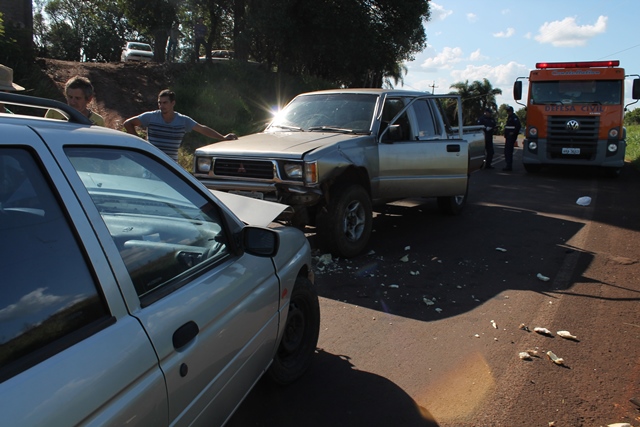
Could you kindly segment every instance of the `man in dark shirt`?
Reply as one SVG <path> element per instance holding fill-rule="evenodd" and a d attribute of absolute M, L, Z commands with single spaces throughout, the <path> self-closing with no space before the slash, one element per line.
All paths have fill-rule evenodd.
<path fill-rule="evenodd" d="M 521 126 L 520 121 L 514 111 L 513 107 L 509 106 L 507 110 L 508 115 L 504 130 L 505 134 L 505 147 L 504 152 L 506 165 L 503 169 L 503 171 L 512 171 L 513 155 L 514 149 Z"/>
<path fill-rule="evenodd" d="M 483 116 L 478 119 L 478 124 L 484 126 L 485 148 L 486 155 L 485 160 L 484 169 L 493 169 L 492 162 L 494 152 L 493 137 L 496 125 L 496 122 L 492 116 L 491 111 L 488 107 L 484 112 Z"/>

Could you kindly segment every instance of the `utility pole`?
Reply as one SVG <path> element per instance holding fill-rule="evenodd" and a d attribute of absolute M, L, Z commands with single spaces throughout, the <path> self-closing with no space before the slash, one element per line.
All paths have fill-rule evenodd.
<path fill-rule="evenodd" d="M 435 80 L 431 86 L 430 86 L 432 89 L 432 94 L 435 94 L 435 88 L 439 87 L 435 85 Z"/>

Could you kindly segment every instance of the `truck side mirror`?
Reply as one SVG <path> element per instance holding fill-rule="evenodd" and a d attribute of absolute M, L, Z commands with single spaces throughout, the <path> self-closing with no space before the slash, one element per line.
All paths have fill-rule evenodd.
<path fill-rule="evenodd" d="M 521 100 L 522 96 L 522 81 L 518 80 L 519 81 L 514 82 L 513 90 L 513 94 L 514 100 L 518 101 Z"/>
<path fill-rule="evenodd" d="M 640 99 L 640 79 L 637 78 L 633 80 L 632 91 L 632 99 Z"/>
<path fill-rule="evenodd" d="M 402 130 L 400 125 L 398 124 L 394 124 L 389 126 L 387 135 L 387 139 L 391 141 L 398 141 L 402 140 Z"/>

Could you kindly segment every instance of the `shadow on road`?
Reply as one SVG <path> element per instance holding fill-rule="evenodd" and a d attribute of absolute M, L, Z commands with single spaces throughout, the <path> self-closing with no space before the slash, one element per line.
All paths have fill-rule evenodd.
<path fill-rule="evenodd" d="M 298 381 L 287 387 L 276 386 L 266 378 L 262 379 L 251 392 L 226 426 L 231 427 L 328 427 L 352 426 L 385 427 L 393 426 L 414 427 L 439 427 L 424 408 L 419 407 L 411 397 L 395 384 L 383 377 L 370 373 L 356 370 L 346 356 L 334 355 L 319 349 L 310 370 Z"/>

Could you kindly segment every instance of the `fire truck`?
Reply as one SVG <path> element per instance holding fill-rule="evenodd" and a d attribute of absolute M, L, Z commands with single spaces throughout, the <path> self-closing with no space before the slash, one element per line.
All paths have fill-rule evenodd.
<path fill-rule="evenodd" d="M 556 165 L 589 165 L 601 167 L 607 175 L 615 177 L 619 174 L 624 163 L 626 144 L 626 130 L 623 126 L 624 111 L 630 104 L 625 105 L 624 89 L 626 76 L 624 69 L 619 67 L 619 60 L 604 61 L 536 63 L 536 69 L 530 71 L 526 109 L 527 115 L 523 156 L 523 164 L 526 172 L 538 172 L 543 166 Z M 631 75 L 637 77 L 633 80 L 632 91 L 633 105 L 640 97 L 640 75 Z M 519 77 L 514 84 L 513 93 L 515 101 L 522 100 L 522 84 L 525 77 Z"/>

